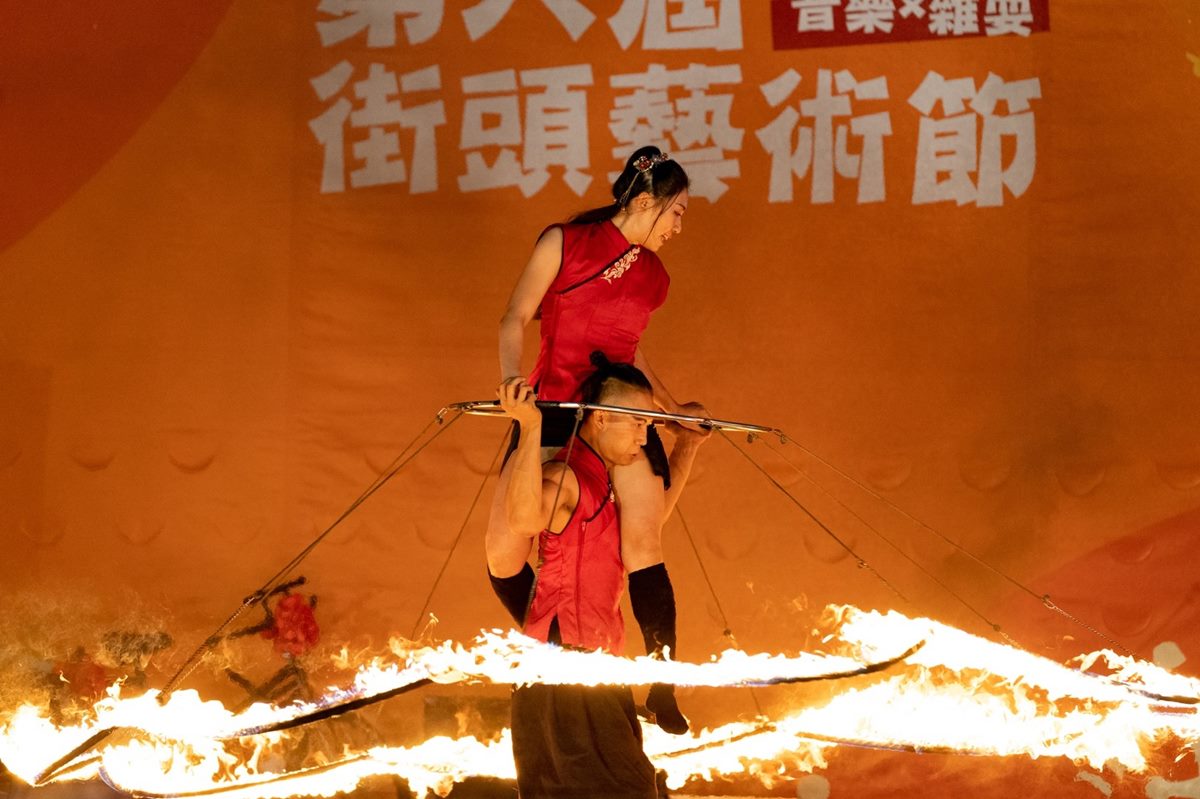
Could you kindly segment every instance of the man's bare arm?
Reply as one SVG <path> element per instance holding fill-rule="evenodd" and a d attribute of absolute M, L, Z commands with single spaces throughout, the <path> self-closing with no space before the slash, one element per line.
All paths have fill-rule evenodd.
<path fill-rule="evenodd" d="M 572 471 L 561 463 L 542 464 L 540 444 L 541 430 L 541 413 L 536 407 L 533 392 L 527 384 L 504 384 L 498 392 L 501 405 L 507 413 L 515 418 L 520 426 L 520 439 L 512 458 L 511 473 L 505 497 L 505 511 L 509 529 L 514 534 L 529 538 L 536 536 L 548 526 L 557 531 L 566 521 L 578 500 L 578 483 Z"/>

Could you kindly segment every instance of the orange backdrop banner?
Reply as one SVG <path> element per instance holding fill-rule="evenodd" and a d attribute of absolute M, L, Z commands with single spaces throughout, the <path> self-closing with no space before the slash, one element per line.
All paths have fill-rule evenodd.
<path fill-rule="evenodd" d="M 702 400 L 715 415 L 779 427 L 826 462 L 789 448 L 805 475 L 764 453 L 763 464 L 913 601 L 902 609 L 991 634 L 932 579 L 964 595 L 1028 647 L 1061 659 L 1105 644 L 954 548 L 958 544 L 1039 594 L 1051 590 L 1104 634 L 1193 675 L 1200 660 L 1194 575 L 1179 563 L 1197 544 L 1200 491 L 1200 223 L 1200 4 L 1195 0 L 370 0 L 3 3 L 0 49 L 0 580 L 9 596 L 7 642 L 66 618 L 95 620 L 46 642 L 37 656 L 54 660 L 68 643 L 89 648 L 137 602 L 153 603 L 185 650 L 340 513 L 444 404 L 491 397 L 497 379 L 496 324 L 535 239 L 547 224 L 610 201 L 610 180 L 636 145 L 658 143 L 689 170 L 693 196 L 681 234 L 662 250 L 672 291 L 643 340 L 648 359 L 679 400 Z M 500 421 L 464 418 L 305 561 L 325 642 L 408 634 L 434 611 L 447 638 L 505 621 L 486 584 L 480 507 L 468 513 L 507 430 Z M 801 649 L 815 609 L 833 601 L 888 608 L 899 600 L 721 441 L 706 448 L 665 547 L 680 598 L 681 657 L 699 660 L 727 645 L 726 621 L 749 650 Z M 974 764 L 849 754 L 835 759 L 830 780 L 856 796 L 912 794 L 936 773 L 975 793 Z M 1140 796 L 1142 784 L 1047 763 L 1019 767 L 1030 794 L 1094 796 L 1098 785 Z M 745 694 L 683 695 L 701 724 L 752 711 Z"/>

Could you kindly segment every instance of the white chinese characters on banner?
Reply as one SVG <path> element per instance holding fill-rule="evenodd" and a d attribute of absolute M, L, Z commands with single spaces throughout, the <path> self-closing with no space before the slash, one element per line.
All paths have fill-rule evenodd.
<path fill-rule="evenodd" d="M 475 191 L 517 186 L 525 197 L 533 196 L 547 184 L 552 166 L 564 168 L 563 179 L 576 195 L 582 195 L 590 183 L 587 97 L 582 88 L 593 84 L 591 65 L 575 65 L 543 69 L 525 70 L 518 73 L 511 69 L 465 77 L 462 82 L 465 97 L 459 148 L 466 152 L 466 172 L 457 179 L 462 191 Z M 484 155 L 495 150 L 490 165 Z M 525 114 L 520 113 L 523 99 Z"/>
<path fill-rule="evenodd" d="M 649 50 L 701 49 L 722 51 L 743 49 L 741 9 L 741 0 L 623 0 L 621 6 L 608 22 L 621 47 L 626 50 L 632 45 L 640 31 L 642 35 L 642 49 Z"/>
<path fill-rule="evenodd" d="M 429 41 L 441 28 L 444 12 L 444 0 L 321 0 L 317 7 L 318 12 L 334 18 L 317 20 L 316 26 L 323 46 L 330 47 L 366 31 L 366 44 L 372 48 L 391 48 L 397 44 L 397 22 L 401 23 L 409 44 L 418 44 Z"/>
<path fill-rule="evenodd" d="M 669 70 L 662 64 L 653 64 L 643 73 L 613 75 L 609 81 L 614 88 L 633 91 L 618 96 L 610 115 L 609 129 L 618 144 L 613 150 L 614 156 L 623 162 L 635 148 L 651 143 L 670 153 L 690 173 L 690 194 L 715 202 L 728 190 L 725 180 L 740 176 L 740 163 L 727 154 L 741 149 L 744 130 L 732 127 L 730 119 L 733 95 L 728 93 L 708 94 L 711 88 L 718 85 L 738 85 L 741 81 L 740 65 L 708 66 L 694 63 L 683 69 Z M 686 93 L 672 101 L 672 89 Z"/>
<path fill-rule="evenodd" d="M 398 94 L 414 94 L 440 91 L 441 85 L 440 68 L 435 66 L 404 74 L 399 78 L 382 64 L 372 63 L 366 78 L 352 84 L 355 102 L 345 96 L 345 89 L 353 76 L 353 67 L 345 60 L 310 82 L 317 96 L 326 103 L 336 98 L 321 115 L 309 121 L 309 128 L 323 148 L 322 193 L 341 192 L 346 188 L 346 160 L 347 126 L 354 131 L 366 131 L 366 136 L 357 138 L 351 143 L 352 168 L 349 173 L 349 183 L 353 188 L 408 182 L 410 194 L 435 192 L 438 187 L 436 128 L 446 122 L 443 100 L 438 99 L 407 107 L 402 105 Z M 412 145 L 408 162 L 402 157 L 398 129 L 412 130 Z"/>
<path fill-rule="evenodd" d="M 474 5 L 463 10 L 462 15 L 470 40 L 475 41 L 490 33 L 509 12 L 514 4 L 515 0 L 479 0 Z M 557 19 L 573 41 L 577 41 L 596 19 L 596 15 L 578 0 L 540 0 L 541 4 Z M 526 3 L 533 0 L 521 0 Z"/>
<path fill-rule="evenodd" d="M 796 15 L 795 33 L 815 35 L 818 42 L 824 34 L 844 32 L 862 35 L 865 41 L 900 40 L 931 38 L 916 34 L 911 25 L 896 28 L 897 21 L 924 20 L 931 37 L 1015 35 L 1025 37 L 1031 35 L 1037 25 L 1034 0 L 788 0 Z M 789 48 L 808 45 L 792 43 Z"/>
<path fill-rule="evenodd" d="M 940 36 L 959 36 L 979 33 L 979 0 L 932 0 L 929 10 L 929 31 Z"/>
<path fill-rule="evenodd" d="M 1008 34 L 1014 34 L 1022 36 L 1029 36 L 1031 32 L 1031 27 L 1034 21 L 1030 0 L 987 0 L 985 12 L 986 35 L 992 36 Z"/>
<path fill-rule="evenodd" d="M 918 131 L 917 156 L 912 201 L 917 204 L 953 201 L 960 205 L 974 203 L 980 207 L 996 207 L 1003 204 L 1005 186 L 1016 197 L 1022 196 L 1031 184 L 1036 168 L 1035 118 L 1029 101 L 1041 98 L 1040 80 L 1034 78 L 1010 82 L 990 73 L 978 90 L 972 78 L 947 79 L 936 72 L 930 72 L 907 102 L 922 113 Z M 1013 141 L 1008 165 L 1003 162 L 1006 138 Z M 1002 102 L 1006 113 L 997 113 Z M 934 116 L 939 104 L 942 114 Z"/>
<path fill-rule="evenodd" d="M 878 32 L 891 33 L 895 20 L 895 0 L 847 0 L 845 11 L 847 32 L 859 32 L 869 34 Z"/>
<path fill-rule="evenodd" d="M 802 32 L 835 31 L 835 21 L 834 8 L 841 5 L 841 0 L 791 0 L 792 7 L 798 11 L 797 31 Z"/>
<path fill-rule="evenodd" d="M 579 64 L 531 70 L 503 70 L 462 77 L 463 100 L 459 146 L 464 156 L 456 187 L 465 193 L 514 186 L 528 198 L 543 190 L 554 173 L 579 197 L 592 185 L 587 88 L 595 84 L 591 65 Z M 931 70 L 906 102 L 919 112 L 912 195 L 913 205 L 947 202 L 984 207 L 1003 206 L 1006 196 L 1023 197 L 1033 182 L 1037 164 L 1034 101 L 1042 96 L 1038 78 L 1008 81 L 990 73 L 979 86 L 971 77 L 948 79 Z M 322 151 L 321 193 L 404 183 L 412 195 L 439 190 L 437 129 L 447 124 L 440 67 L 436 65 L 398 75 L 383 63 L 372 63 L 358 75 L 352 64 L 344 60 L 310 82 L 324 109 L 307 123 Z M 810 92 L 800 92 L 802 77 L 792 68 L 758 87 L 775 118 L 754 132 L 769 161 L 768 203 L 794 202 L 796 182 L 808 181 L 811 204 L 830 204 L 852 182 L 859 205 L 886 200 L 885 145 L 893 130 L 890 112 L 879 104 L 891 98 L 886 76 L 859 81 L 850 71 L 819 69 Z M 740 154 L 745 131 L 732 125 L 732 103 L 743 76 L 739 65 L 692 65 L 675 70 L 653 63 L 643 72 L 609 76 L 616 95 L 608 117 L 612 156 L 622 162 L 635 148 L 652 142 L 688 168 L 692 195 L 716 203 L 741 174 Z"/>
<path fill-rule="evenodd" d="M 791 202 L 794 196 L 793 177 L 802 180 L 811 173 L 810 201 L 815 204 L 833 203 L 835 194 L 835 175 L 858 181 L 857 202 L 861 204 L 883 201 L 886 197 L 883 151 L 884 138 L 892 133 L 890 115 L 885 111 L 852 116 L 851 97 L 856 101 L 877 101 L 889 98 L 886 78 L 880 77 L 860 82 L 848 71 L 819 70 L 815 97 L 785 106 L 772 122 L 756 131 L 756 136 L 771 160 L 768 200 L 773 203 Z M 790 69 L 760 87 L 769 106 L 778 108 L 791 98 L 801 83 L 801 77 Z M 849 142 L 852 135 L 859 141 L 858 152 L 850 152 Z M 800 126 L 801 117 L 812 121 L 812 125 Z"/>
<path fill-rule="evenodd" d="M 607 21 L 621 48 L 628 49 L 641 36 L 641 47 L 647 50 L 705 49 L 723 51 L 743 48 L 741 0 L 621 0 L 621 4 Z M 409 45 L 427 42 L 440 32 L 445 14 L 445 0 L 318 0 L 317 11 L 323 16 L 316 23 L 322 46 L 331 47 L 365 32 L 367 46 L 373 48 L 395 47 L 398 41 L 397 25 L 401 25 Z M 531 3 L 536 0 L 468 0 L 469 5 L 460 12 L 469 40 L 476 41 L 493 31 L 518 2 Z M 596 14 L 581 0 L 537 0 L 558 22 L 573 41 L 578 41 L 596 21 Z M 871 4 L 890 0 L 848 0 Z"/>

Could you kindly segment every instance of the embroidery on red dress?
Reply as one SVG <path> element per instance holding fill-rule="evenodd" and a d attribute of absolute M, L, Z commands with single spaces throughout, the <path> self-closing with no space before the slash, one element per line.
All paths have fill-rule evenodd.
<path fill-rule="evenodd" d="M 621 277 L 633 264 L 637 259 L 640 252 L 640 246 L 634 246 L 616 262 L 602 273 L 601 277 L 610 284 L 615 280 Z"/>

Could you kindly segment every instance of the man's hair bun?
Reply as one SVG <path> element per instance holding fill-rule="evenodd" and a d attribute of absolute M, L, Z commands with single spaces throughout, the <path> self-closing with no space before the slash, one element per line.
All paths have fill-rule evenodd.
<path fill-rule="evenodd" d="M 614 383 L 637 388 L 652 392 L 652 385 L 643 373 L 632 364 L 612 361 L 600 350 L 591 353 L 590 358 L 592 365 L 596 367 L 595 371 L 584 380 L 580 388 L 581 401 L 586 404 L 600 404 L 602 396 L 607 396 L 610 390 L 615 388 Z"/>

